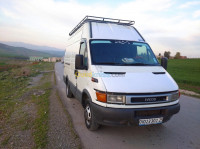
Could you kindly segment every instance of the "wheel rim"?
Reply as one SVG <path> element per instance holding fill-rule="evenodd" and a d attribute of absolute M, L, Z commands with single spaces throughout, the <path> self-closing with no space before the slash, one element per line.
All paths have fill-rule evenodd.
<path fill-rule="evenodd" d="M 88 126 L 90 125 L 91 117 L 91 110 L 89 105 L 87 105 L 85 109 L 85 116 L 86 122 Z"/>

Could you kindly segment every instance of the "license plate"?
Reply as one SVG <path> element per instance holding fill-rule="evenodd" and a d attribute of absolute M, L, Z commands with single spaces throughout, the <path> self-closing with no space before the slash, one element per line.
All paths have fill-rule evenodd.
<path fill-rule="evenodd" d="M 163 119 L 163 117 L 159 117 L 161 118 L 157 118 L 143 119 L 139 119 L 139 124 L 140 126 L 154 124 L 158 124 L 162 123 Z"/>

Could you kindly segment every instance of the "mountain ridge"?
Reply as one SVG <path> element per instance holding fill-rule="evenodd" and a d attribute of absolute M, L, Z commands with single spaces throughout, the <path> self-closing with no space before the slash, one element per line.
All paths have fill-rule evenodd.
<path fill-rule="evenodd" d="M 0 43 L 2 43 L 10 46 L 19 47 L 25 48 L 37 51 L 45 52 L 53 55 L 57 57 L 61 57 L 64 56 L 65 50 L 64 50 L 57 48 L 47 46 L 43 46 L 35 45 L 27 43 L 21 42 L 16 42 L 4 41 L 0 41 Z"/>
<path fill-rule="evenodd" d="M 53 57 L 54 55 L 44 52 L 34 50 L 25 48 L 23 47 L 17 47 L 11 46 L 4 44 L 0 43 L 0 57 L 4 57 L 19 58 L 27 59 L 31 56 L 35 56 L 48 57 Z"/>

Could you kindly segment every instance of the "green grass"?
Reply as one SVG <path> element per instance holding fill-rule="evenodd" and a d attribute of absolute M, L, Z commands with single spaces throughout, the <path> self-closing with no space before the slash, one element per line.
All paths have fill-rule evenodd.
<path fill-rule="evenodd" d="M 190 91 L 194 91 L 195 92 L 200 93 L 200 59 L 170 59 L 168 62 L 168 68 L 167 70 L 175 80 L 178 84 L 181 89 L 185 89 Z"/>
<path fill-rule="evenodd" d="M 37 63 L 29 62 L 21 60 L 14 60 L 0 59 L 0 66 L 12 66 L 8 69 L 0 72 L 0 129 L 2 130 L 6 129 L 0 136 L 5 138 L 0 142 L 0 149 L 1 145 L 6 149 L 9 145 L 9 141 L 13 136 L 12 134 L 16 131 L 23 131 L 31 129 L 33 132 L 36 148 L 44 148 L 47 143 L 48 117 L 48 111 L 49 103 L 48 98 L 50 94 L 51 90 L 51 81 L 50 77 L 53 73 L 45 73 L 42 78 L 38 87 L 28 88 L 27 87 L 29 83 L 31 77 L 35 76 L 41 72 L 39 71 L 46 71 L 54 69 L 54 63 L 42 62 Z M 23 110 L 23 107 L 27 105 L 32 105 L 33 103 L 36 107 L 36 117 L 33 117 Z M 45 94 L 38 96 L 33 96 L 31 94 L 26 97 L 22 97 L 33 90 L 45 90 Z M 23 74 L 23 71 L 27 71 L 26 75 Z M 12 67 L 14 63 L 16 67 Z"/>
<path fill-rule="evenodd" d="M 47 144 L 48 139 L 47 141 L 48 135 L 47 137 L 48 129 L 48 124 L 49 106 L 49 98 L 51 90 L 51 86 L 52 86 L 50 81 L 45 83 L 40 87 L 40 89 L 45 90 L 45 94 L 38 97 L 34 96 L 33 98 L 37 106 L 38 111 L 37 112 L 37 117 L 34 123 L 34 133 L 33 133 L 36 146 L 36 148 L 45 148 Z"/>
<path fill-rule="evenodd" d="M 40 63 L 32 64 L 31 69 L 34 71 L 33 75 L 39 74 L 41 70 L 42 71 L 54 70 L 54 65 L 51 64 L 53 63 L 45 62 L 38 62 Z"/>
<path fill-rule="evenodd" d="M 0 66 L 6 65 L 6 63 L 2 62 L 0 62 Z"/>
<path fill-rule="evenodd" d="M 9 72 L 5 71 L 0 73 L 0 107 L 0 111 L 1 113 L 0 118 L 8 118 L 12 113 L 14 109 L 15 104 L 18 104 L 19 101 L 16 99 L 18 99 L 27 91 L 26 87 L 28 83 L 28 78 L 26 77 L 13 78 L 13 76 L 12 72 Z"/>
<path fill-rule="evenodd" d="M 5 138 L 4 139 L 1 144 L 4 146 L 7 145 L 11 137 L 12 136 L 8 136 Z"/>

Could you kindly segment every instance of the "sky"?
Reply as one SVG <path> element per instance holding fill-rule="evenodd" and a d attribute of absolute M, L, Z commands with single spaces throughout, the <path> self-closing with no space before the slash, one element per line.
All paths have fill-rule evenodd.
<path fill-rule="evenodd" d="M 65 50 L 69 32 L 87 15 L 113 18 L 120 19 L 135 20 L 135 26 L 152 48 L 157 56 L 160 52 L 163 56 L 164 51 L 170 51 L 172 56 L 177 52 L 181 52 L 181 55 L 193 58 L 200 58 L 200 0 L 99 0 L 101 1 L 95 0 L 0 0 L 0 41 L 24 42 L 26 43 L 44 46 L 49 46 L 59 48 Z"/>

